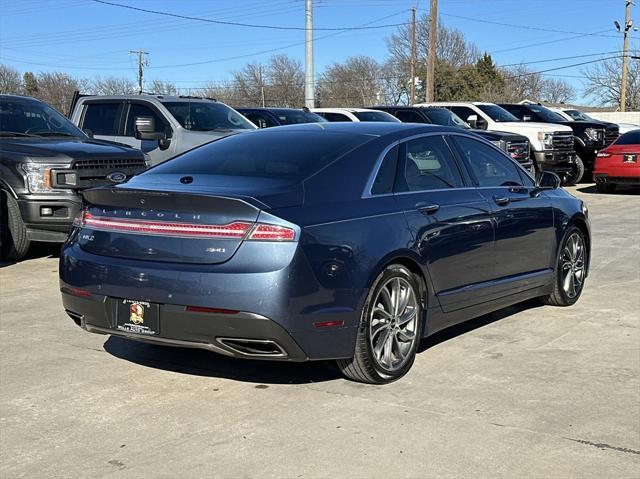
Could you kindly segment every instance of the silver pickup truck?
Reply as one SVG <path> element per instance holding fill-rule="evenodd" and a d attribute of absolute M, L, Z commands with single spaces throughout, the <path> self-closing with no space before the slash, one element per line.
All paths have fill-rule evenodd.
<path fill-rule="evenodd" d="M 90 136 L 102 140 L 106 140 L 128 145 L 145 152 L 153 165 L 160 163 L 181 153 L 218 138 L 240 132 L 255 129 L 254 125 L 243 116 L 225 104 L 207 98 L 159 95 L 111 95 L 107 96 L 78 96 L 70 114 L 71 121 Z"/>

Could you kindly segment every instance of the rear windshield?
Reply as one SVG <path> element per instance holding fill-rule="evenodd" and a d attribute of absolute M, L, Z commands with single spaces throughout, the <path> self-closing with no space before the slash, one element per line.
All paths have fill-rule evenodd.
<path fill-rule="evenodd" d="M 392 115 L 388 113 L 380 111 L 356 111 L 352 113 L 361 121 L 364 122 L 399 122 L 399 120 Z"/>
<path fill-rule="evenodd" d="M 240 129 L 255 129 L 255 127 L 244 117 L 224 104 L 212 102 L 198 101 L 180 101 L 178 102 L 163 102 L 163 104 L 184 128 L 193 131 L 218 131 Z"/>
<path fill-rule="evenodd" d="M 255 177 L 300 180 L 308 177 L 325 167 L 344 154 L 372 139 L 371 136 L 349 134 L 317 130 L 301 131 L 277 131 L 277 129 L 267 129 L 254 132 L 238 134 L 218 140 L 197 148 L 155 167 L 144 174 L 196 174 Z"/>
<path fill-rule="evenodd" d="M 622 135 L 613 143 L 619 145 L 640 145 L 640 129 L 636 130 L 633 130 Z"/>

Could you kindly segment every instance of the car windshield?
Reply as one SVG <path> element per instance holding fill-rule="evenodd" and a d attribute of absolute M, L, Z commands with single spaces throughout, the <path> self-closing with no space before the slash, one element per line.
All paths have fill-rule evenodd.
<path fill-rule="evenodd" d="M 584 113 L 577 110 L 564 110 L 564 114 L 565 113 L 570 116 L 573 120 L 584 121 L 593 121 L 593 119 Z"/>
<path fill-rule="evenodd" d="M 40 101 L 16 98 L 2 98 L 0 102 L 0 135 L 5 136 L 70 136 L 78 138 L 86 138 L 86 135 L 61 114 L 46 104 Z"/>
<path fill-rule="evenodd" d="M 454 113 L 444 108 L 433 109 L 425 110 L 424 112 L 431 121 L 435 124 L 445 126 L 451 126 L 466 129 L 472 129 L 467 123 Z"/>
<path fill-rule="evenodd" d="M 153 168 L 144 174 L 196 174 L 226 176 L 259 177 L 265 178 L 298 180 L 306 178 L 325 167 L 354 148 L 371 140 L 371 136 L 332 132 L 316 129 L 290 131 L 286 128 L 271 128 L 249 133 L 229 136 L 197 148 Z"/>
<path fill-rule="evenodd" d="M 562 116 L 542 106 L 535 105 L 537 106 L 529 106 L 530 110 L 535 113 L 540 117 L 546 122 L 556 123 L 558 122 L 562 122 L 566 121 Z"/>
<path fill-rule="evenodd" d="M 401 121 L 390 114 L 382 111 L 356 111 L 352 113 L 361 121 L 364 122 L 399 122 Z"/>
<path fill-rule="evenodd" d="M 506 110 L 499 106 L 491 104 L 487 105 L 477 105 L 478 108 L 490 117 L 493 121 L 498 122 L 519 122 L 520 120 Z"/>
<path fill-rule="evenodd" d="M 245 129 L 254 129 L 255 127 L 244 117 L 227 106 L 223 104 L 210 101 L 181 101 L 177 102 L 163 102 L 163 104 L 182 126 L 186 129 L 196 131 L 230 130 Z"/>
<path fill-rule="evenodd" d="M 290 110 L 272 110 L 272 113 L 276 115 L 281 124 L 285 125 L 309 123 L 326 122 L 328 121 L 316 113 L 292 109 Z"/>

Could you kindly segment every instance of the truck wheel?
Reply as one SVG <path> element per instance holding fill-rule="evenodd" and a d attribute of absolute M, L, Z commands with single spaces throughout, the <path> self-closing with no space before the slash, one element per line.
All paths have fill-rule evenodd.
<path fill-rule="evenodd" d="M 565 180 L 565 185 L 574 185 L 580 182 L 584 175 L 585 170 L 585 166 L 583 161 L 580 157 L 576 155 L 575 160 L 572 171 L 568 174 Z"/>
<path fill-rule="evenodd" d="M 422 305 L 420 295 L 421 290 L 416 276 L 404 266 L 397 264 L 391 264 L 379 275 L 370 290 L 364 305 L 356 339 L 354 358 L 337 360 L 337 366 L 346 377 L 355 381 L 372 384 L 383 384 L 399 379 L 407 373 L 413 364 L 421 336 Z"/>
<path fill-rule="evenodd" d="M 599 193 L 612 193 L 615 191 L 616 185 L 613 183 L 596 183 L 596 188 Z"/>
<path fill-rule="evenodd" d="M 6 261 L 21 260 L 26 254 L 30 245 L 30 241 L 27 237 L 27 233 L 25 225 L 21 217 L 17 201 L 7 192 L 2 190 L 0 193 L 0 261 Z"/>

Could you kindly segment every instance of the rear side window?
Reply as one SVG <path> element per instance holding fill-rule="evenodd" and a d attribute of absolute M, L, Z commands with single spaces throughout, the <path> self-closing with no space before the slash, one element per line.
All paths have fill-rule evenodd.
<path fill-rule="evenodd" d="M 237 176 L 300 180 L 304 179 L 319 171 L 352 149 L 371 140 L 370 136 L 330 132 L 314 129 L 307 131 L 285 131 L 275 128 L 229 136 L 197 148 L 155 167 L 144 174 L 173 174 Z"/>
<path fill-rule="evenodd" d="M 278 125 L 270 116 L 260 113 L 252 112 L 244 113 L 244 116 L 254 123 L 254 124 L 260 128 L 264 128 L 273 127 Z"/>
<path fill-rule="evenodd" d="M 125 131 L 125 136 L 135 136 L 135 117 L 153 117 L 155 124 L 155 132 L 160 133 L 165 132 L 165 124 L 162 118 L 152 109 L 147 106 L 140 104 L 131 104 L 128 112 Z"/>
<path fill-rule="evenodd" d="M 381 111 L 358 111 L 353 113 L 360 121 L 365 122 L 398 122 L 399 120 L 391 114 Z"/>
<path fill-rule="evenodd" d="M 384 159 L 377 174 L 371 189 L 371 195 L 377 195 L 390 193 L 392 192 L 395 178 L 399 151 L 399 145 L 396 145 L 386 154 Z"/>
<path fill-rule="evenodd" d="M 463 180 L 460 172 L 448 146 L 441 136 L 434 135 L 413 140 L 406 143 L 406 154 L 403 171 L 398 186 L 398 191 L 421 191 L 463 187 Z"/>
<path fill-rule="evenodd" d="M 322 116 L 327 120 L 331 122 L 348 122 L 352 121 L 349 117 L 345 115 L 340 113 L 322 112 L 323 113 L 318 113 Z"/>
<path fill-rule="evenodd" d="M 470 168 L 477 180 L 480 187 L 523 186 L 523 180 L 515 163 L 500 152 L 480 141 L 466 137 L 456 136 L 451 136 Z"/>
<path fill-rule="evenodd" d="M 449 109 L 459 117 L 463 119 L 464 121 L 468 121 L 469 116 L 476 115 L 478 114 L 472 109 L 468 107 L 462 106 L 453 106 L 448 108 Z"/>
<path fill-rule="evenodd" d="M 613 143 L 619 145 L 640 145 L 640 129 L 636 130 L 633 130 L 622 135 Z"/>
<path fill-rule="evenodd" d="M 395 116 L 402 122 L 415 123 L 425 123 L 421 116 L 416 112 L 407 110 L 403 111 L 397 111 Z"/>
<path fill-rule="evenodd" d="M 85 110 L 82 128 L 90 130 L 95 135 L 117 135 L 118 131 L 120 116 L 120 111 L 121 103 L 90 103 L 86 105 Z"/>

